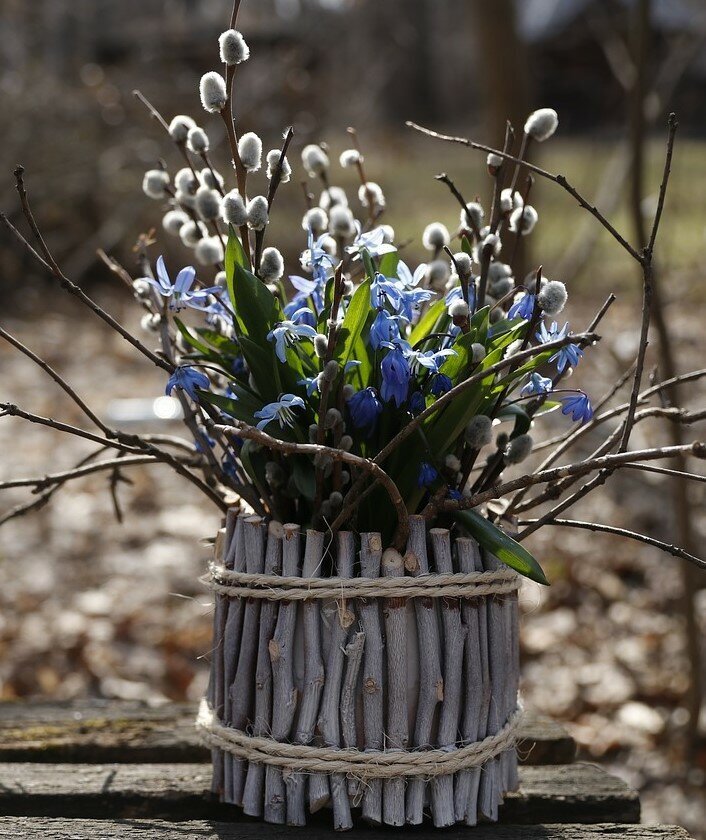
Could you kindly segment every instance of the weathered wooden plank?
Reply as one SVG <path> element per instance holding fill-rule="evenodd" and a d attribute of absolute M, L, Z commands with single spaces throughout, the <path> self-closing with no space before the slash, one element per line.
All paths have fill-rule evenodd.
<path fill-rule="evenodd" d="M 237 824 L 193 821 L 176 824 L 157 820 L 107 821 L 0 817 L 0 840 L 93 840 L 98 837 L 114 840 L 184 840 L 191 837 L 200 840 L 257 840 L 265 835 L 272 840 L 287 840 L 296 832 L 290 827 L 266 825 L 253 822 Z M 684 829 L 674 826 L 650 826 L 609 824 L 591 825 L 555 825 L 519 826 L 507 825 L 479 825 L 470 832 L 465 828 L 450 828 L 445 830 L 443 836 L 449 840 L 467 840 L 471 835 L 474 840 L 553 840 L 645 840 L 689 840 L 690 837 Z M 390 830 L 366 828 L 351 831 L 346 837 L 354 838 L 358 836 L 367 840 L 389 840 Z M 414 830 L 416 840 L 438 840 L 438 830 L 423 828 Z M 314 840 L 319 835 L 324 837 L 324 830 L 312 832 L 309 828 L 306 833 Z"/>
<path fill-rule="evenodd" d="M 108 819 L 140 816 L 176 820 L 199 819 L 243 820 L 239 809 L 212 801 L 207 793 L 210 785 L 210 767 L 202 764 L 75 764 L 7 763 L 0 766 L 0 813 L 16 816 L 45 816 Z M 610 822 L 633 823 L 639 820 L 639 797 L 621 780 L 592 765 L 579 764 L 521 768 L 520 791 L 508 795 L 501 809 L 501 821 L 526 824 L 566 822 L 583 823 Z"/>
<path fill-rule="evenodd" d="M 18 702 L 0 702 L 0 761 L 20 762 L 137 763 L 165 763 L 210 761 L 210 751 L 199 743 L 193 723 L 196 713 L 195 705 L 172 703 L 157 707 L 129 701 L 91 700 L 56 703 L 26 701 Z M 532 765 L 545 764 L 565 764 L 574 761 L 576 744 L 561 725 L 529 709 L 521 726 L 519 753 L 521 763 Z"/>

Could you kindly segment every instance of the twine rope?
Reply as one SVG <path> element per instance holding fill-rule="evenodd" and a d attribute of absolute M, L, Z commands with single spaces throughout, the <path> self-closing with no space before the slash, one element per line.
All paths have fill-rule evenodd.
<path fill-rule="evenodd" d="M 272 601 L 284 600 L 293 601 L 339 598 L 442 598 L 471 598 L 512 593 L 520 587 L 519 575 L 508 569 L 481 572 L 442 574 L 422 574 L 415 577 L 349 578 L 334 577 L 324 578 L 307 578 L 249 573 L 231 570 L 212 563 L 209 575 L 202 580 L 210 589 L 219 594 L 242 598 L 257 598 Z"/>
<path fill-rule="evenodd" d="M 409 751 L 396 749 L 386 750 L 361 750 L 346 748 L 319 747 L 278 742 L 266 737 L 252 736 L 222 724 L 206 701 L 202 700 L 196 723 L 201 738 L 208 746 L 215 747 L 243 759 L 259 764 L 278 767 L 286 771 L 308 773 L 339 773 L 362 779 L 380 779 L 406 777 L 436 777 L 479 766 L 515 745 L 522 712 L 518 706 L 499 732 L 480 741 L 447 748 Z"/>

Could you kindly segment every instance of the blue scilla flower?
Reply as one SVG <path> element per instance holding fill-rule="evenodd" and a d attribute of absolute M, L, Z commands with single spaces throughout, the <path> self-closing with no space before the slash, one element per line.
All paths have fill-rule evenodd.
<path fill-rule="evenodd" d="M 280 427 L 293 426 L 296 418 L 293 409 L 298 408 L 304 408 L 305 404 L 302 398 L 291 394 L 285 394 L 280 396 L 279 400 L 275 402 L 267 404 L 261 409 L 255 412 L 253 416 L 258 419 L 257 428 L 261 430 L 275 419 L 279 421 Z"/>
<path fill-rule="evenodd" d="M 421 391 L 414 391 L 409 400 L 409 410 L 412 415 L 416 416 L 426 409 L 426 404 L 424 396 Z"/>
<path fill-rule="evenodd" d="M 550 358 L 550 362 L 556 361 L 557 365 L 557 370 L 561 373 L 568 367 L 576 367 L 580 359 L 584 354 L 582 349 L 577 345 L 572 343 L 561 348 Z M 565 338 L 568 333 L 568 322 L 559 330 L 556 322 L 552 322 L 551 327 L 547 330 L 546 325 L 542 323 L 539 330 L 536 334 L 536 338 L 540 343 L 544 344 Z"/>
<path fill-rule="evenodd" d="M 397 316 L 391 315 L 384 309 L 380 309 L 370 329 L 369 336 L 369 342 L 372 349 L 377 350 L 383 346 L 391 344 L 400 337 L 399 325 Z"/>
<path fill-rule="evenodd" d="M 447 498 L 451 500 L 458 501 L 463 498 L 462 493 L 457 489 L 448 487 Z"/>
<path fill-rule="evenodd" d="M 352 244 L 346 247 L 346 251 L 350 254 L 359 255 L 362 249 L 367 250 L 372 258 L 377 257 L 398 250 L 394 245 L 384 242 L 385 236 L 385 228 L 379 227 L 367 232 L 362 232 L 361 224 L 357 221 L 355 222 L 356 232 L 356 236 Z"/>
<path fill-rule="evenodd" d="M 306 377 L 300 380 L 298 380 L 297 384 L 301 385 L 306 389 L 307 396 L 311 396 L 318 391 L 319 387 L 319 377 L 318 376 L 314 377 Z"/>
<path fill-rule="evenodd" d="M 421 462 L 417 480 L 418 487 L 428 487 L 438 478 L 438 472 L 432 465 L 427 462 Z"/>
<path fill-rule="evenodd" d="M 297 324 L 305 324 L 312 327 L 316 327 L 317 321 L 315 313 L 307 307 L 307 303 L 312 302 L 318 313 L 323 305 L 323 297 L 320 292 L 316 290 L 310 294 L 298 293 L 292 299 L 284 308 L 284 313 L 287 319 L 292 321 Z"/>
<path fill-rule="evenodd" d="M 529 380 L 523 387 L 520 392 L 521 397 L 525 397 L 540 394 L 550 393 L 553 387 L 553 382 L 551 378 L 544 377 L 534 371 L 530 376 Z"/>
<path fill-rule="evenodd" d="M 152 286 L 164 297 L 170 299 L 169 308 L 177 312 L 185 306 L 195 306 L 200 309 L 206 298 L 221 291 L 220 287 L 216 286 L 203 289 L 191 289 L 196 278 L 196 269 L 192 266 L 188 266 L 180 270 L 173 284 L 170 278 L 162 256 L 157 259 L 156 267 L 157 279 L 147 278 L 141 278 Z"/>
<path fill-rule="evenodd" d="M 324 243 L 330 238 L 328 233 L 324 233 L 315 240 L 313 231 L 309 228 L 307 239 L 307 249 L 300 255 L 300 263 L 304 269 L 312 272 L 315 280 L 306 282 L 321 284 L 325 281 L 328 272 L 334 267 L 335 263 L 334 259 L 323 247 Z M 300 280 L 305 280 L 305 278 L 296 278 Z"/>
<path fill-rule="evenodd" d="M 429 388 L 431 394 L 438 397 L 450 391 L 453 386 L 451 379 L 446 374 L 437 373 L 432 376 L 431 382 Z"/>
<path fill-rule="evenodd" d="M 400 259 L 397 268 L 397 275 L 403 286 L 408 289 L 416 288 L 421 280 L 425 277 L 429 266 L 425 263 L 420 264 L 413 274 L 408 266 Z"/>
<path fill-rule="evenodd" d="M 535 306 L 536 297 L 526 292 L 518 301 L 511 306 L 508 312 L 508 319 L 521 318 L 529 321 L 532 316 Z"/>
<path fill-rule="evenodd" d="M 445 304 L 447 308 L 456 301 L 463 301 L 463 288 L 459 285 L 449 290 L 445 297 Z M 476 288 L 474 282 L 469 282 L 468 287 L 466 304 L 467 303 L 471 312 L 475 309 Z"/>
<path fill-rule="evenodd" d="M 455 350 L 449 348 L 436 351 L 431 350 L 427 351 L 410 351 L 406 354 L 410 367 L 411 373 L 416 374 L 425 369 L 431 373 L 438 373 L 441 367 L 448 357 L 457 355 Z"/>
<path fill-rule="evenodd" d="M 394 401 L 398 408 L 406 401 L 409 383 L 411 375 L 409 364 L 401 347 L 396 346 L 390 350 L 382 361 L 381 366 L 382 380 L 381 395 L 384 402 Z"/>
<path fill-rule="evenodd" d="M 403 290 L 399 281 L 386 277 L 378 272 L 375 276 L 371 284 L 371 307 L 378 309 L 383 308 L 387 302 L 398 315 L 403 307 Z"/>
<path fill-rule="evenodd" d="M 199 429 L 201 434 L 203 442 L 201 440 L 197 440 L 194 444 L 195 450 L 200 453 L 205 453 L 207 445 L 211 450 L 216 444 L 215 439 L 208 435 L 205 429 Z"/>
<path fill-rule="evenodd" d="M 232 360 L 231 367 L 231 372 L 236 376 L 244 377 L 247 373 L 247 367 L 243 356 L 237 356 Z"/>
<path fill-rule="evenodd" d="M 406 320 L 411 323 L 416 320 L 421 309 L 421 305 L 432 298 L 435 294 L 431 290 L 425 289 L 401 289 L 401 297 L 399 309 L 399 314 Z"/>
<path fill-rule="evenodd" d="M 373 433 L 377 420 L 378 416 L 383 410 L 383 406 L 375 389 L 370 386 L 357 392 L 348 400 L 347 405 L 351 420 L 355 428 L 363 430 L 368 437 Z"/>
<path fill-rule="evenodd" d="M 565 416 L 571 414 L 573 421 L 579 421 L 583 424 L 589 421 L 593 416 L 593 410 L 588 396 L 582 392 L 576 392 L 575 394 L 561 397 L 563 405 L 562 412 Z"/>
<path fill-rule="evenodd" d="M 286 363 L 286 351 L 288 347 L 292 347 L 299 341 L 303 339 L 308 339 L 313 340 L 317 333 L 313 327 L 307 324 L 300 324 L 296 323 L 297 312 L 291 320 L 282 321 L 267 334 L 267 339 L 275 343 L 275 351 L 278 358 L 282 363 Z"/>
<path fill-rule="evenodd" d="M 165 391 L 166 396 L 171 396 L 172 392 L 175 387 L 179 388 L 189 395 L 193 400 L 197 400 L 198 396 L 196 388 L 206 390 L 210 387 L 210 381 L 206 375 L 192 368 L 184 366 L 179 366 L 174 371 L 169 378 Z"/>

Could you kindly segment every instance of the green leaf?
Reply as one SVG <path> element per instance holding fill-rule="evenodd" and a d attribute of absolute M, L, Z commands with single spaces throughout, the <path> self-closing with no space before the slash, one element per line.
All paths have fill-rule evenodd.
<path fill-rule="evenodd" d="M 244 269 L 249 270 L 250 266 L 241 242 L 232 225 L 229 225 L 229 230 L 228 239 L 225 257 L 225 268 L 228 275 L 232 274 L 232 266 L 236 264 L 240 265 Z M 231 265 L 231 270 L 228 269 Z"/>
<path fill-rule="evenodd" d="M 464 234 L 462 237 L 462 251 L 472 257 L 473 255 L 473 249 L 468 237 Z"/>
<path fill-rule="evenodd" d="M 370 292 L 371 284 L 370 280 L 366 280 L 356 290 L 347 308 L 338 336 L 334 355 L 343 368 L 351 357 L 353 348 L 360 337 L 368 317 L 372 310 L 370 302 Z"/>
<path fill-rule="evenodd" d="M 454 343 L 451 348 L 455 351 L 456 355 L 448 357 L 439 370 L 451 379 L 454 385 L 467 376 L 469 372 L 468 368 L 470 360 L 472 356 L 471 347 L 475 340 L 475 333 L 473 330 L 468 333 L 461 335 Z"/>
<path fill-rule="evenodd" d="M 267 344 L 267 334 L 277 322 L 282 320 L 282 312 L 277 300 L 264 283 L 239 263 L 239 250 L 243 249 L 231 228 L 228 243 L 225 263 L 229 294 L 236 316 L 236 329 L 239 334 L 247 335 L 262 346 Z"/>
<path fill-rule="evenodd" d="M 206 401 L 216 406 L 235 419 L 239 420 L 250 425 L 255 425 L 256 421 L 253 414 L 263 406 L 260 400 L 240 386 L 236 384 L 231 384 L 232 391 L 237 395 L 237 399 L 227 397 L 209 392 L 201 392 L 200 396 Z"/>
<path fill-rule="evenodd" d="M 432 304 L 427 310 L 413 329 L 409 337 L 409 343 L 413 346 L 431 333 L 438 331 L 436 328 L 438 320 L 444 315 L 446 309 L 444 300 L 442 299 Z"/>
<path fill-rule="evenodd" d="M 399 261 L 399 253 L 395 251 L 384 254 L 379 261 L 378 271 L 386 277 L 395 277 L 397 273 L 397 269 Z"/>
<path fill-rule="evenodd" d="M 179 331 L 189 345 L 200 352 L 205 357 L 216 361 L 220 361 L 213 350 L 196 338 L 183 323 L 180 319 L 175 317 L 174 320 Z"/>
<path fill-rule="evenodd" d="M 314 465 L 308 458 L 296 457 L 290 460 L 294 482 L 300 494 L 310 501 L 314 501 L 316 489 L 316 481 Z"/>
<path fill-rule="evenodd" d="M 532 420 L 523 407 L 519 405 L 515 404 L 513 405 L 507 405 L 502 408 L 498 414 L 499 419 L 515 419 L 515 424 L 512 434 L 513 438 L 528 432 L 530 428 Z"/>
<path fill-rule="evenodd" d="M 363 248 L 361 251 L 361 255 L 362 259 L 365 269 L 366 275 L 368 280 L 372 281 L 375 277 L 376 271 L 372 258 L 370 254 L 367 249 Z"/>
<path fill-rule="evenodd" d="M 263 347 L 245 336 L 241 336 L 239 342 L 248 368 L 257 387 L 258 392 L 265 402 L 274 402 L 282 391 L 281 379 L 279 373 L 278 361 L 270 346 Z"/>
<path fill-rule="evenodd" d="M 520 544 L 483 516 L 472 510 L 454 512 L 454 516 L 461 526 L 471 534 L 483 548 L 493 554 L 499 560 L 528 578 L 544 585 L 549 585 L 543 570 L 531 554 Z"/>
<path fill-rule="evenodd" d="M 489 325 L 489 320 L 490 306 L 484 306 L 473 314 L 470 320 L 470 327 L 476 331 L 478 337 L 477 341 L 485 345 L 487 340 Z"/>

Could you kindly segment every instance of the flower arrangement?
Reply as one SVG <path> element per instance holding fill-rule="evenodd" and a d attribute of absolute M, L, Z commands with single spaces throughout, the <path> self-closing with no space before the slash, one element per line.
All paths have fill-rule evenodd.
<path fill-rule="evenodd" d="M 208 128 L 181 114 L 167 122 L 143 95 L 136 92 L 170 139 L 184 166 L 173 173 L 161 166 L 144 174 L 143 192 L 159 204 L 164 234 L 177 237 L 198 265 L 168 266 L 160 255 L 152 265 L 152 239 L 140 237 L 138 278 L 106 256 L 110 268 L 128 284 L 145 312 L 142 326 L 160 340 L 157 352 L 129 332 L 65 276 L 45 244 L 30 208 L 21 167 L 15 173 L 23 211 L 39 245 L 34 249 L 4 216 L 4 223 L 54 277 L 166 374 L 166 393 L 179 399 L 195 448 L 186 454 L 160 440 L 110 429 L 60 376 L 3 329 L 0 335 L 36 361 L 80 405 L 99 433 L 87 432 L 3 403 L 0 411 L 84 437 L 118 451 L 118 458 L 78 466 L 73 473 L 45 477 L 34 487 L 56 489 L 75 475 L 154 461 L 168 464 L 224 510 L 237 496 L 259 514 L 324 530 L 380 531 L 388 544 L 401 548 L 407 539 L 409 515 L 419 514 L 430 524 L 455 525 L 520 573 L 546 583 L 542 569 L 521 542 L 539 526 L 558 523 L 559 514 L 621 467 L 685 452 L 703 458 L 702 444 L 629 451 L 630 430 L 644 417 L 637 408 L 669 386 L 661 383 L 642 390 L 650 311 L 652 254 L 666 191 L 676 122 L 670 122 L 667 162 L 649 247 L 639 252 L 566 180 L 526 161 L 530 145 L 547 141 L 558 128 L 557 113 L 545 107 L 527 117 L 516 154 L 510 127 L 501 150 L 411 126 L 444 141 L 458 142 L 487 154 L 490 202 L 467 201 L 448 175 L 439 176 L 460 208 L 458 231 L 432 221 L 421 236 L 429 261 L 411 266 L 384 217 L 387 208 L 383 189 L 369 178 L 356 132 L 350 128 L 351 147 L 340 154 L 340 166 L 356 175 L 356 202 L 334 181 L 334 168 L 326 146 L 309 144 L 300 153 L 306 179 L 300 264 L 293 272 L 266 234 L 279 187 L 294 179 L 288 156 L 294 131 L 287 129 L 282 145 L 263 154 L 263 141 L 253 132 L 240 133 L 232 108 L 234 80 L 251 53 L 236 25 L 237 1 L 230 26 L 218 39 L 223 72 L 207 71 L 198 91 L 206 117 L 225 124 L 233 179 L 216 171 Z M 573 333 L 563 318 L 568 289 L 540 268 L 517 277 L 517 245 L 538 224 L 538 213 L 528 200 L 534 176 L 551 179 L 589 210 L 643 269 L 645 294 L 640 344 L 628 403 L 599 415 L 587 393 L 566 381 L 599 338 L 597 328 L 614 298 L 610 297 L 587 328 Z M 505 477 L 546 443 L 536 443 L 534 426 L 555 409 L 573 423 L 536 472 Z M 613 417 L 620 421 L 590 458 L 556 467 L 551 466 L 578 440 Z M 518 526 L 518 516 L 544 502 L 562 499 L 539 519 Z M 626 531 L 628 537 L 649 541 L 702 566 L 697 557 L 645 536 Z M 693 423 L 694 413 L 674 409 L 675 422 Z M 574 523 L 575 527 L 610 528 L 596 523 Z M 531 487 L 546 487 L 528 499 Z M 576 491 L 576 481 L 593 476 Z"/>

